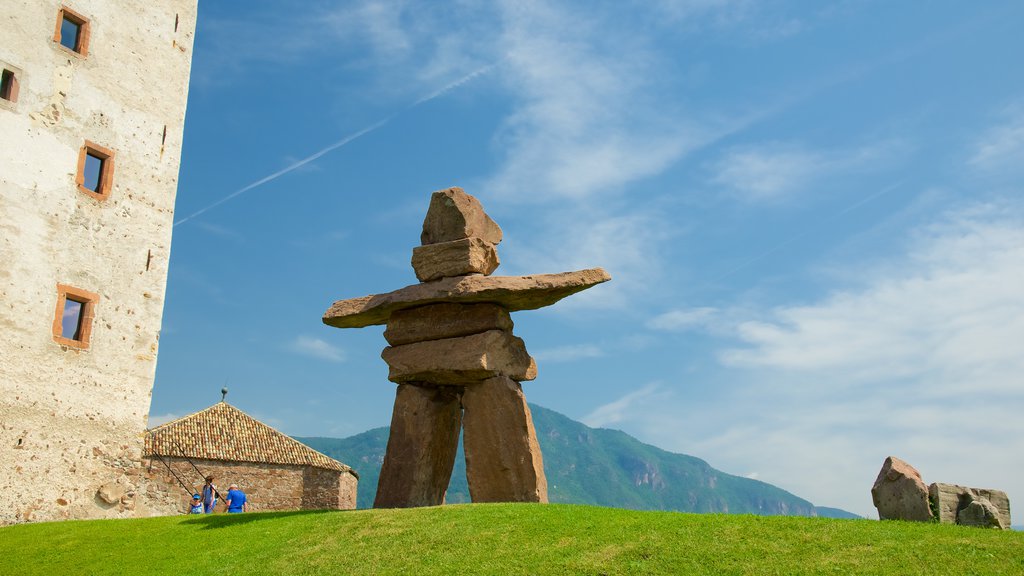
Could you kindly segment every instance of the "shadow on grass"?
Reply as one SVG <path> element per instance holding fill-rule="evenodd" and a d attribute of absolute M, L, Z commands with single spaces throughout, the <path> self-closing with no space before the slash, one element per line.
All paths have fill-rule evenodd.
<path fill-rule="evenodd" d="M 197 524 L 204 529 L 217 529 L 260 521 L 295 516 L 325 514 L 346 512 L 342 510 L 296 510 L 292 511 L 268 512 L 223 513 L 208 515 L 203 515 L 187 519 L 181 523 L 190 525 Z"/>

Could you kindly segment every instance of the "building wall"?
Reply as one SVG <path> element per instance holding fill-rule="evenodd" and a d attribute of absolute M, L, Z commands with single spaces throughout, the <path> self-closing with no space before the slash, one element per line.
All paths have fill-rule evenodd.
<path fill-rule="evenodd" d="M 19 71 L 17 102 L 0 102 L 0 302 L 0 490 L 12 505 L 0 508 L 0 524 L 23 521 L 132 516 L 141 473 L 142 435 L 149 411 L 163 307 L 196 15 L 196 0 L 5 0 L 0 11 L 4 24 L 0 50 L 0 65 Z M 90 344 L 84 351 L 58 343 L 52 335 L 60 283 L 98 294 Z M 115 152 L 110 196 L 100 201 L 76 189 L 79 153 L 86 139 Z M 64 6 L 89 19 L 89 50 L 83 58 L 53 41 L 59 10 Z"/>
<path fill-rule="evenodd" d="M 225 497 L 230 483 L 237 483 L 247 497 L 251 511 L 295 510 L 300 509 L 355 509 L 357 481 L 353 474 L 305 466 L 199 460 L 193 460 L 192 464 L 181 458 L 154 458 L 143 460 L 144 478 L 138 500 L 138 514 L 145 516 L 169 515 L 187 512 L 191 495 L 168 470 L 168 466 L 192 491 L 199 492 L 204 482 L 204 475 L 214 475 L 215 484 Z M 225 511 L 222 501 L 216 510 Z"/>

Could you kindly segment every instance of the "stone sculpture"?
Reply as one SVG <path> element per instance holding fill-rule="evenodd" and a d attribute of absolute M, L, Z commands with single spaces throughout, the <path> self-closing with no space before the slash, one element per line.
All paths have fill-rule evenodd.
<path fill-rule="evenodd" d="M 513 335 L 510 312 L 546 307 L 569 295 L 611 279 L 602 268 L 563 273 L 512 277 L 490 277 L 499 264 L 496 246 L 502 239 L 502 230 L 484 211 L 478 200 L 457 187 L 433 193 L 423 225 L 420 246 L 413 249 L 412 266 L 420 283 L 387 293 L 335 302 L 322 317 L 325 324 L 345 329 L 386 324 L 384 335 L 389 345 L 381 355 L 389 367 L 389 380 L 398 384 L 387 449 L 380 476 L 374 507 L 410 507 L 442 504 L 454 463 L 459 434 L 462 429 L 470 496 L 474 502 L 547 502 L 547 488 L 540 449 L 520 382 L 535 379 L 538 370 L 521 339 Z"/>
<path fill-rule="evenodd" d="M 1010 510 L 1009 499 L 1004 491 L 974 488 L 942 483 L 932 483 L 927 489 L 918 471 L 907 463 L 891 455 L 886 460 L 871 490 L 873 501 L 878 511 L 880 519 L 923 521 L 937 520 L 942 523 L 1005 529 L 1010 529 Z"/>

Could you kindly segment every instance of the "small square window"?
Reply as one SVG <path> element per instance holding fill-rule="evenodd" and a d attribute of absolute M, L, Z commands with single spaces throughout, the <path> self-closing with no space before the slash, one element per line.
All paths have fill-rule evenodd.
<path fill-rule="evenodd" d="M 64 47 L 83 56 L 87 55 L 89 36 L 89 21 L 81 15 L 66 7 L 62 7 L 59 11 L 53 40 Z"/>
<path fill-rule="evenodd" d="M 58 295 L 55 316 L 53 324 L 53 337 L 56 342 L 62 345 L 78 349 L 88 349 L 96 305 L 99 299 L 97 294 L 63 284 L 57 284 Z"/>
<path fill-rule="evenodd" d="M 99 200 L 104 200 L 109 196 L 112 183 L 114 163 L 114 154 L 111 150 L 95 144 L 87 140 L 81 149 L 78 164 L 76 181 L 79 191 Z"/>
<path fill-rule="evenodd" d="M 4 67 L 0 73 L 0 99 L 5 100 L 12 103 L 17 101 L 18 92 L 19 86 L 18 79 L 14 71 Z"/>
<path fill-rule="evenodd" d="M 71 296 L 66 296 L 62 316 L 62 329 L 60 337 L 77 341 L 81 339 L 82 315 L 84 311 L 84 303 L 73 299 Z"/>

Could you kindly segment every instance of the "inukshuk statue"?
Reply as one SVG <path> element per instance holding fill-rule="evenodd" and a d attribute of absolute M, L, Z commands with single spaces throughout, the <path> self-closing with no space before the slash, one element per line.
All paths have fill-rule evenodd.
<path fill-rule="evenodd" d="M 381 355 L 389 367 L 389 380 L 398 384 L 387 449 L 379 479 L 374 507 L 417 507 L 443 504 L 453 467 L 461 428 L 462 432 L 469 490 L 473 502 L 547 502 L 547 488 L 540 449 L 520 382 L 535 379 L 537 369 L 522 340 L 512 334 L 511 311 L 542 308 L 574 293 L 611 279 L 601 268 L 573 272 L 516 277 L 489 276 L 500 265 L 495 247 L 502 239 L 501 229 L 484 211 L 478 200 L 457 187 L 433 193 L 423 226 L 420 246 L 413 249 L 412 264 L 420 283 L 387 293 L 335 302 L 323 316 L 323 323 L 343 329 L 386 324 L 384 335 L 389 345 Z"/>

